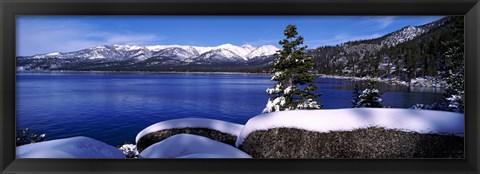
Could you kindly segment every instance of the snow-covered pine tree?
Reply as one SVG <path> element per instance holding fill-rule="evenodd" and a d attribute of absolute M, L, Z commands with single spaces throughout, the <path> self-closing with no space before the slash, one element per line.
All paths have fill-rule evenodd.
<path fill-rule="evenodd" d="M 443 79 L 447 82 L 447 84 L 445 90 L 444 96 L 443 96 L 446 101 L 447 107 L 446 105 L 446 110 L 451 111 L 464 113 L 464 100 L 465 96 L 464 87 L 464 77 L 463 73 L 458 72 L 456 73 L 449 71 L 450 76 Z"/>
<path fill-rule="evenodd" d="M 444 90 L 443 100 L 444 106 L 444 110 L 459 112 L 464 112 L 464 66 L 463 61 L 464 57 L 463 52 L 463 42 L 457 40 L 447 43 L 450 48 L 446 51 L 445 56 L 452 59 L 457 61 L 459 63 L 453 63 L 452 68 L 443 73 L 442 78 L 447 84 Z"/>
<path fill-rule="evenodd" d="M 264 110 L 263 113 L 288 110 L 309 109 L 319 109 L 323 106 L 315 99 L 322 94 L 314 93 L 318 88 L 314 83 L 316 79 L 316 75 L 313 71 L 313 60 L 304 52 L 307 46 L 303 46 L 303 37 L 298 35 L 297 29 L 295 25 L 288 25 L 284 31 L 285 38 L 279 42 L 282 46 L 283 49 L 279 51 L 275 54 L 276 58 L 273 62 L 272 69 L 273 72 L 271 80 L 276 82 L 274 88 L 268 88 L 266 91 L 270 97 Z"/>
<path fill-rule="evenodd" d="M 464 91 L 464 66 L 465 68 L 464 59 L 464 39 L 463 32 L 464 24 L 463 20 L 457 19 L 455 21 L 455 26 L 452 30 L 452 34 L 453 38 L 449 39 L 448 41 L 442 42 L 443 47 L 445 50 L 443 57 L 446 63 L 445 62 L 443 70 L 441 73 L 442 78 L 447 84 L 444 90 L 443 101 L 441 102 L 442 110 L 445 110 L 459 112 L 464 112 L 464 100 L 465 96 Z"/>
<path fill-rule="evenodd" d="M 360 102 L 360 96 L 359 87 L 356 83 L 353 89 L 353 99 L 351 100 L 352 104 L 353 109 L 354 108 L 357 108 L 361 106 L 359 102 Z"/>
<path fill-rule="evenodd" d="M 366 88 L 359 97 L 360 99 L 359 103 L 358 101 L 360 107 L 377 108 L 381 108 L 384 106 L 381 104 L 382 100 L 380 97 L 380 93 L 377 86 L 377 82 L 373 80 L 369 80 L 367 84 Z"/>

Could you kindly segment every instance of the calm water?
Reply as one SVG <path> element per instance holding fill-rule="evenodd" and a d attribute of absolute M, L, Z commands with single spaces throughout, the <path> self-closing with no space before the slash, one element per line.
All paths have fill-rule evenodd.
<path fill-rule="evenodd" d="M 197 117 L 218 119 L 242 124 L 246 123 L 248 119 L 261 113 L 268 98 L 264 89 L 274 86 L 268 75 L 226 74 L 198 74 L 186 73 L 164 74 L 142 73 L 17 73 L 17 98 L 16 102 L 17 128 L 30 128 L 33 132 L 46 133 L 49 139 L 55 139 L 81 135 L 91 137 L 115 146 L 128 142 L 133 143 L 137 133 L 149 125 L 162 121 L 176 118 Z M 432 103 L 442 95 L 431 90 L 413 89 L 403 86 L 381 85 L 383 104 L 392 107 L 407 108 L 416 103 Z M 323 95 L 319 99 L 326 109 L 351 107 L 352 91 L 354 82 L 343 79 L 318 78 L 317 82 Z"/>

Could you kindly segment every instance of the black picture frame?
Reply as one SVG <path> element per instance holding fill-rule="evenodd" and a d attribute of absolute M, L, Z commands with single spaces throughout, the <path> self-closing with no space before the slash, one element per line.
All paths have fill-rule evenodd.
<path fill-rule="evenodd" d="M 319 0 L 183 0 L 48 0 L 0 0 L 0 36 L 1 40 L 0 55 L 0 164 L 0 173 L 182 173 L 428 173 L 479 173 L 480 167 L 479 120 L 478 103 L 479 71 L 480 45 L 479 41 L 480 23 L 479 25 L 480 5 L 479 0 Z M 15 19 L 16 15 L 465 15 L 465 23 L 466 99 L 465 120 L 465 159 L 393 159 L 389 160 L 381 159 L 358 160 L 346 159 L 303 159 L 299 160 L 277 159 L 210 159 L 206 160 L 202 159 L 15 159 Z"/>

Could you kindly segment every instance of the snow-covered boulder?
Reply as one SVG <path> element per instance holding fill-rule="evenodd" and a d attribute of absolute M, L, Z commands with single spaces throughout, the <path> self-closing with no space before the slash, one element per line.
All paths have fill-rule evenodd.
<path fill-rule="evenodd" d="M 251 133 L 257 130 L 266 130 L 272 128 L 281 128 L 281 127 L 302 129 L 310 131 L 322 132 L 337 131 L 346 131 L 370 127 L 383 127 L 389 129 L 393 129 L 417 132 L 422 133 L 451 134 L 459 136 L 463 136 L 464 132 L 464 114 L 440 111 L 387 108 L 350 108 L 348 109 L 334 109 L 312 110 L 302 110 L 275 112 L 261 115 L 251 118 L 245 125 L 237 139 L 236 146 L 241 145 L 246 137 Z"/>
<path fill-rule="evenodd" d="M 438 111 L 405 109 L 377 108 L 354 108 L 350 109 L 310 110 L 283 111 L 260 115 L 252 118 L 246 123 L 236 143 L 238 148 L 256 158 L 464 158 L 464 150 L 464 115 L 458 113 Z"/>
<path fill-rule="evenodd" d="M 118 149 L 114 147 L 100 141 L 91 138 L 80 136 L 75 137 L 53 140 L 19 146 L 16 149 L 16 157 L 19 158 L 125 158 L 125 155 Z"/>
<path fill-rule="evenodd" d="M 179 119 L 169 120 L 157 123 L 150 126 L 146 128 L 137 134 L 136 138 L 136 142 L 137 148 L 140 151 L 155 143 L 159 142 L 169 137 L 174 135 L 183 133 L 199 135 L 221 142 L 229 144 L 234 145 L 236 140 L 242 129 L 244 125 L 223 121 L 210 119 L 200 118 L 185 118 Z"/>
<path fill-rule="evenodd" d="M 139 158 L 251 158 L 249 155 L 232 146 L 207 138 L 201 136 L 188 134 L 177 134 L 166 139 L 158 143 L 156 143 L 143 150 L 139 155 Z"/>

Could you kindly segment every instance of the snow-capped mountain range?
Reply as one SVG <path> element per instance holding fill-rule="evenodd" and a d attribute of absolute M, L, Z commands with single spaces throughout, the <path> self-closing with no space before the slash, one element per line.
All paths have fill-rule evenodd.
<path fill-rule="evenodd" d="M 170 57 L 183 61 L 192 61 L 196 59 L 200 59 L 221 58 L 233 60 L 248 60 L 256 57 L 272 55 L 279 49 L 272 45 L 266 45 L 258 47 L 255 47 L 251 45 L 246 45 L 238 46 L 230 44 L 224 44 L 214 47 L 206 47 L 182 45 L 161 45 L 149 46 L 127 45 L 102 45 L 78 51 L 63 53 L 56 52 L 45 54 L 39 54 L 29 57 L 24 58 L 42 59 L 47 58 L 68 59 L 72 58 L 87 59 L 110 59 L 123 60 L 133 58 L 140 60 L 145 60 L 150 58 L 159 56 Z"/>
<path fill-rule="evenodd" d="M 230 44 L 222 44 L 222 45 L 211 47 L 207 47 L 183 45 L 156 45 L 152 46 L 130 45 L 102 45 L 77 51 L 64 53 L 56 52 L 45 54 L 40 54 L 29 56 L 17 57 L 17 70 L 21 71 L 25 70 L 30 71 L 67 70 L 80 71 L 87 71 L 91 70 L 106 71 L 190 71 L 190 69 L 197 69 L 202 66 L 207 65 L 223 66 L 229 64 L 223 70 L 219 69 L 216 71 L 227 71 L 233 68 L 242 69 L 237 66 L 263 66 L 272 59 L 278 48 L 272 45 L 265 45 L 257 47 L 250 45 L 246 45 L 238 46 Z M 199 68 L 203 71 L 211 71 L 212 69 Z"/>

